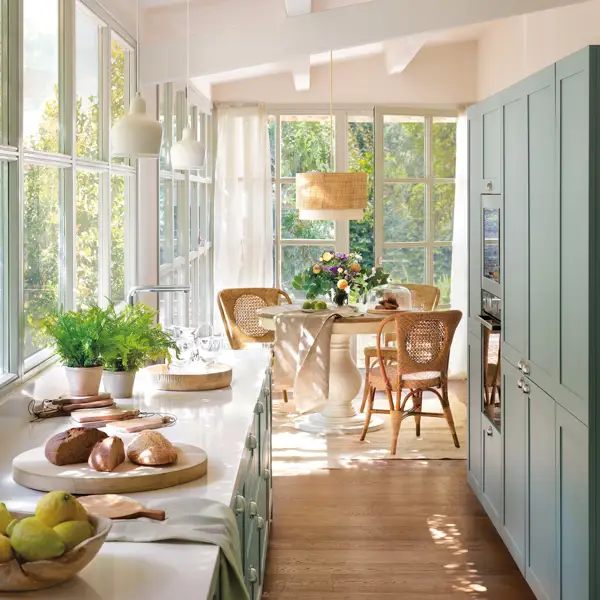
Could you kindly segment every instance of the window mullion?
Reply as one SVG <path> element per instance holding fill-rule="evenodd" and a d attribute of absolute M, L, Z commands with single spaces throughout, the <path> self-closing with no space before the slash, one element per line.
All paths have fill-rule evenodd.
<path fill-rule="evenodd" d="M 281 116 L 275 116 L 275 125 L 276 129 L 275 136 L 276 141 L 275 146 L 276 155 L 275 170 L 275 176 L 276 180 L 275 187 L 275 262 L 276 267 L 275 272 L 275 284 L 279 289 L 281 285 L 282 253 L 281 248 L 281 186 L 280 182 L 281 166 Z"/>
<path fill-rule="evenodd" d="M 426 177 L 427 181 L 426 186 L 426 235 L 425 239 L 426 243 L 426 278 L 425 283 L 433 285 L 433 271 L 434 267 L 433 262 L 433 249 L 432 245 L 433 239 L 433 216 L 432 203 L 433 185 L 432 181 L 433 175 L 433 139 L 432 116 L 426 116 L 425 121 L 426 143 L 425 142 L 426 164 Z"/>

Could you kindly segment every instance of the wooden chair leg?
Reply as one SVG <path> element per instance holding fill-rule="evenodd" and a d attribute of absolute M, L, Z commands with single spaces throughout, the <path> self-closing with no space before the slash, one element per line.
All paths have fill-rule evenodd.
<path fill-rule="evenodd" d="M 365 366 L 365 376 L 363 396 L 360 409 L 360 413 L 364 413 L 365 406 L 369 395 L 370 385 L 370 361 L 369 357 L 366 357 Z"/>
<path fill-rule="evenodd" d="M 460 446 L 454 423 L 453 417 L 449 403 L 447 383 L 442 386 L 442 406 L 444 414 L 452 435 L 455 447 L 460 449 Z"/>
<path fill-rule="evenodd" d="M 422 408 L 423 391 L 417 391 L 413 397 L 413 404 L 415 411 L 415 421 L 416 437 L 420 437 L 421 414 Z"/>
<path fill-rule="evenodd" d="M 364 441 L 369 427 L 373 409 L 376 389 L 373 387 L 369 387 L 369 395 L 367 408 L 367 412 L 365 417 L 365 421 L 362 432 L 360 437 L 360 441 Z"/>
<path fill-rule="evenodd" d="M 403 412 L 399 410 L 390 411 L 390 415 L 392 434 L 390 452 L 393 456 L 396 454 L 398 439 L 402 421 Z"/>
<path fill-rule="evenodd" d="M 283 398 L 285 403 L 289 402 L 288 401 L 288 395 L 287 390 L 284 389 L 283 392 Z"/>

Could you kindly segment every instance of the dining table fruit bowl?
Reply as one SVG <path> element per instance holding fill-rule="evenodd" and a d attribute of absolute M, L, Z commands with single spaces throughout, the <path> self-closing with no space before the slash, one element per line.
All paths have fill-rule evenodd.
<path fill-rule="evenodd" d="M 0 593 L 34 591 L 60 584 L 72 578 L 94 559 L 105 542 L 113 522 L 103 517 L 88 515 L 84 508 L 70 493 L 60 491 L 47 494 L 38 503 L 35 513 L 9 512 L 4 504 L 0 503 Z"/>

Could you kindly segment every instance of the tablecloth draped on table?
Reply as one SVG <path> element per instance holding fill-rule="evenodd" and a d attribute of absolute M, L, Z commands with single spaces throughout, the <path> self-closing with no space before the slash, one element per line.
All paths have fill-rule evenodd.
<path fill-rule="evenodd" d="M 336 319 L 343 316 L 335 312 L 306 313 L 299 311 L 290 311 L 275 315 L 274 378 L 278 386 L 293 389 L 295 408 L 300 414 L 320 409 L 327 401 L 329 393 L 330 348 L 333 325 Z"/>
<path fill-rule="evenodd" d="M 220 549 L 219 557 L 220 562 L 219 569 L 220 598 L 224 600 L 250 600 L 244 583 L 239 534 L 234 513 L 228 505 L 202 498 L 172 498 L 164 500 L 156 500 L 146 504 L 147 508 L 165 510 L 167 517 L 165 521 L 161 522 L 144 519 L 115 521 L 107 539 L 112 542 L 148 542 L 185 541 L 217 545 Z"/>

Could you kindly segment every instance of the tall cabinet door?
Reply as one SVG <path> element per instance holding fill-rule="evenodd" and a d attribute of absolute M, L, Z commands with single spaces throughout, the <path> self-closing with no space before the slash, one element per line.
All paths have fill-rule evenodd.
<path fill-rule="evenodd" d="M 503 356 L 516 365 L 525 354 L 527 342 L 526 304 L 527 300 L 527 221 L 528 199 L 527 162 L 527 99 L 524 86 L 520 85 L 511 89 L 503 107 L 504 119 L 504 204 L 503 265 L 501 269 L 503 276 Z"/>
<path fill-rule="evenodd" d="M 566 600 L 571 599 L 589 599 L 589 512 L 588 485 L 589 481 L 588 466 L 588 428 L 567 411 L 557 406 L 556 440 L 557 450 L 557 495 L 559 534 L 559 559 L 558 570 L 560 598 Z"/>
<path fill-rule="evenodd" d="M 502 105 L 495 98 L 485 101 L 481 104 L 482 124 L 482 178 L 480 186 L 480 194 L 497 194 L 502 193 L 503 178 L 502 175 L 502 157 L 503 140 L 502 117 Z"/>
<path fill-rule="evenodd" d="M 556 579 L 557 560 L 556 537 L 556 406 L 554 400 L 534 384 L 526 379 L 524 391 L 528 393 L 528 405 L 527 436 L 528 440 L 527 457 L 528 502 L 527 509 L 528 526 L 526 568 L 526 579 L 539 600 L 544 599 L 551 600 L 557 598 Z"/>
<path fill-rule="evenodd" d="M 468 454 L 468 463 L 469 479 L 472 486 L 479 490 L 482 486 L 482 452 L 481 415 L 483 388 L 482 375 L 482 339 L 469 332 L 468 337 L 468 393 L 469 397 L 468 412 L 469 433 Z"/>
<path fill-rule="evenodd" d="M 527 443 L 527 397 L 523 391 L 524 377 L 516 368 L 507 361 L 503 359 L 502 366 L 503 421 L 503 472 L 504 476 L 503 529 L 502 534 L 506 544 L 521 571 L 525 573 L 526 531 L 526 521 Z"/>

